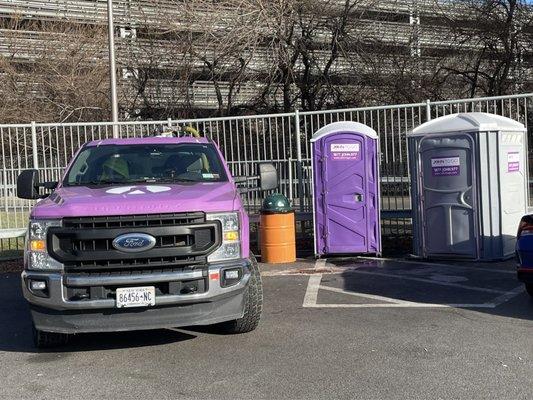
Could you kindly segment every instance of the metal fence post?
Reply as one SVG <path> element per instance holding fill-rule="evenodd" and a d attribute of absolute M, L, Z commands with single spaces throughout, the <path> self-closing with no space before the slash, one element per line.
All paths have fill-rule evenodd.
<path fill-rule="evenodd" d="M 303 182 L 303 171 L 302 158 L 301 141 L 300 118 L 299 110 L 297 108 L 295 111 L 295 122 L 296 138 L 297 160 L 297 172 L 298 188 L 299 208 L 302 213 L 304 210 L 304 195 L 303 191 L 304 187 Z"/>
<path fill-rule="evenodd" d="M 293 194 L 294 196 L 293 190 L 294 192 L 293 183 L 293 173 L 291 163 L 292 165 L 293 158 L 291 157 L 289 157 L 288 162 L 288 182 L 289 180 L 288 189 L 288 194 L 289 199 L 293 200 Z"/>
<path fill-rule="evenodd" d="M 432 119 L 431 116 L 431 102 L 428 98 L 426 101 L 426 117 L 427 121 L 430 121 Z"/>
<path fill-rule="evenodd" d="M 34 170 L 39 168 L 38 163 L 38 159 L 37 138 L 36 125 L 35 121 L 31 121 L 31 128 L 32 148 L 33 166 Z"/>
<path fill-rule="evenodd" d="M 527 191 L 527 199 L 528 213 L 532 212 L 531 208 L 533 205 L 533 196 L 530 178 L 531 174 L 530 173 L 530 169 L 531 167 L 529 158 L 526 153 L 525 169 L 526 175 L 526 182 L 528 182 Z M 527 114 L 528 106 L 528 97 L 524 97 L 524 125 L 526 129 L 525 140 L 527 150 L 530 151 L 529 144 L 530 144 L 529 133 L 530 135 L 530 130 L 528 126 L 528 112 Z"/>

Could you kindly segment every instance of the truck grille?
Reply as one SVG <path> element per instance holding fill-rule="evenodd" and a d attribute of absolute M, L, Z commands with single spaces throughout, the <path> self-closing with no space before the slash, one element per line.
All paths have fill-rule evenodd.
<path fill-rule="evenodd" d="M 205 221 L 205 213 L 184 213 L 180 214 L 159 214 L 124 216 L 63 218 L 63 226 L 49 229 L 47 241 L 50 255 L 64 264 L 66 271 L 106 271 L 136 269 L 164 269 L 205 264 L 208 255 L 220 245 L 221 239 L 219 222 L 213 221 Z M 154 236 L 157 242 L 152 249 L 136 253 L 126 253 L 115 249 L 111 244 L 117 236 L 127 233 L 145 233 Z"/>

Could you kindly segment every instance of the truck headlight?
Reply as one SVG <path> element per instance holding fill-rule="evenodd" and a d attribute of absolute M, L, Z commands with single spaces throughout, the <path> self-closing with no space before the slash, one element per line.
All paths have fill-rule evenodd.
<path fill-rule="evenodd" d="M 61 220 L 30 220 L 27 238 L 26 250 L 27 252 L 27 269 L 34 270 L 59 270 L 63 269 L 63 265 L 48 255 L 46 241 L 48 228 L 54 226 L 61 226 Z"/>
<path fill-rule="evenodd" d="M 217 250 L 208 256 L 208 262 L 231 260 L 241 258 L 241 250 L 240 231 L 239 214 L 235 212 L 228 213 L 210 213 L 206 215 L 206 220 L 219 220 L 222 226 L 222 244 Z"/>

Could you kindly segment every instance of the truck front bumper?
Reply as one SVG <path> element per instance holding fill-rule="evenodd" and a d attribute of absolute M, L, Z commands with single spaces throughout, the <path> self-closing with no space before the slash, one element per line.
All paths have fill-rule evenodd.
<path fill-rule="evenodd" d="M 43 331 L 67 333 L 98 332 L 136 330 L 198 325 L 207 325 L 242 318 L 244 308 L 244 294 L 251 276 L 250 262 L 247 258 L 223 263 L 211 264 L 208 269 L 208 287 L 206 292 L 180 295 L 168 295 L 156 296 L 154 307 L 116 308 L 115 299 L 83 300 L 71 301 L 66 298 L 66 285 L 94 286 L 101 285 L 149 286 L 150 283 L 184 281 L 195 278 L 202 271 L 123 275 L 73 278 L 58 272 L 54 273 L 27 271 L 22 272 L 22 288 L 24 296 L 29 302 L 33 320 L 36 328 Z M 228 287 L 222 287 L 220 279 L 225 269 L 242 268 L 242 275 L 239 281 Z M 47 282 L 47 297 L 31 292 L 29 287 L 30 280 L 43 280 Z"/>

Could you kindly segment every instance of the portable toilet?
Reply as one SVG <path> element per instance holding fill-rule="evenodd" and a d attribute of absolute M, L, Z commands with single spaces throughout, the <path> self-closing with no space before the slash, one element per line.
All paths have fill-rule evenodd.
<path fill-rule="evenodd" d="M 378 137 L 377 132 L 365 125 L 354 122 L 336 122 L 323 127 L 313 135 L 311 140 L 313 188 L 315 255 L 367 253 L 381 254 L 379 191 L 379 168 Z"/>
<path fill-rule="evenodd" d="M 527 158 L 526 130 L 523 124 L 509 118 L 486 113 L 462 113 L 445 116 L 426 122 L 408 134 L 409 158 L 412 189 L 414 254 L 426 258 L 457 258 L 483 260 L 505 259 L 514 256 L 516 231 L 520 220 L 527 208 Z"/>

